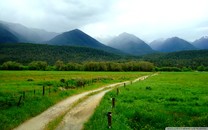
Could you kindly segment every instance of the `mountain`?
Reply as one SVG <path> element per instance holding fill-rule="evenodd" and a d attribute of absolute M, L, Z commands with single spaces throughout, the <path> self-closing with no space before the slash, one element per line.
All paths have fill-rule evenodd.
<path fill-rule="evenodd" d="M 19 39 L 13 34 L 4 26 L 1 24 L 0 25 L 0 43 L 15 43 L 19 42 Z"/>
<path fill-rule="evenodd" d="M 161 47 L 164 41 L 164 39 L 158 39 L 153 41 L 148 45 L 154 50 L 159 50 L 160 49 L 160 45 Z"/>
<path fill-rule="evenodd" d="M 201 38 L 197 40 L 196 40 L 192 43 L 193 45 L 200 49 L 208 49 L 208 36 L 205 36 Z"/>
<path fill-rule="evenodd" d="M 120 50 L 129 54 L 134 55 L 142 55 L 152 53 L 154 52 L 149 45 L 148 45 L 143 41 L 137 37 L 131 34 L 125 33 L 123 33 L 118 36 L 114 38 L 109 42 L 108 41 L 108 45 L 112 47 Z"/>
<path fill-rule="evenodd" d="M 65 32 L 55 37 L 47 42 L 48 43 L 54 45 L 61 45 L 76 46 L 87 47 L 103 50 L 108 52 L 122 54 L 122 52 L 118 50 L 107 46 L 99 42 L 95 39 L 81 31 L 81 30 L 76 29 L 74 30 L 70 30 L 72 31 Z"/>
<path fill-rule="evenodd" d="M 163 41 L 162 40 L 160 41 L 155 41 L 157 42 L 153 41 L 152 43 L 149 44 L 156 50 L 162 52 L 173 52 L 187 50 L 196 50 L 196 46 L 195 48 L 193 45 L 186 41 L 177 37 L 171 37 L 173 38 L 169 38 Z"/>
<path fill-rule="evenodd" d="M 8 30 L 16 36 L 19 40 L 19 42 L 27 42 L 36 43 L 40 43 L 44 41 L 48 41 L 49 40 L 57 35 L 58 35 L 58 33 L 50 32 L 48 32 L 44 30 L 38 29 L 28 28 L 20 24 L 15 23 L 11 23 L 2 21 L 0 21 L 1 24 L 8 28 Z"/>
<path fill-rule="evenodd" d="M 16 61 L 25 64 L 27 64 L 33 61 L 46 61 L 51 65 L 53 65 L 57 60 L 61 60 L 65 62 L 65 63 L 72 62 L 76 62 L 81 63 L 87 61 L 100 61 L 98 62 L 107 61 L 117 61 L 130 59 L 133 57 L 129 57 L 122 55 L 118 55 L 104 51 L 96 49 L 84 47 L 66 46 L 49 45 L 45 44 L 41 44 L 21 43 L 17 44 L 11 43 L 7 43 L 3 44 L 4 43 L 0 44 L 0 64 L 7 61 Z"/>

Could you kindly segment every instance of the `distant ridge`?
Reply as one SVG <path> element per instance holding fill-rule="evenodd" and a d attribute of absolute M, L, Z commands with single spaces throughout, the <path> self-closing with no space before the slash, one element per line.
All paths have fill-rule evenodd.
<path fill-rule="evenodd" d="M 109 40 L 108 45 L 115 48 L 132 55 L 140 55 L 149 54 L 154 52 L 149 45 L 148 45 L 143 41 L 137 37 L 131 34 L 125 33 L 123 33 L 118 36 L 114 38 L 110 41 Z"/>
<path fill-rule="evenodd" d="M 0 43 L 15 43 L 19 42 L 19 39 L 12 33 L 6 28 L 8 27 L 3 26 L 0 22 Z"/>
<path fill-rule="evenodd" d="M 73 46 L 88 47 L 102 50 L 113 53 L 123 54 L 124 53 L 118 50 L 107 46 L 101 43 L 95 39 L 78 29 L 75 29 L 67 32 L 65 32 L 55 37 L 47 42 L 48 43 L 54 45 L 64 45 Z"/>
<path fill-rule="evenodd" d="M 176 37 L 171 37 L 173 38 L 169 38 L 163 41 L 164 40 L 158 41 L 154 41 L 151 43 L 150 44 L 152 47 L 153 48 L 158 51 L 163 52 L 174 52 L 186 50 L 196 50 L 197 48 L 193 46 L 193 45 L 186 41 L 180 38 Z"/>
<path fill-rule="evenodd" d="M 19 39 L 19 42 L 29 43 L 27 42 L 34 43 L 43 43 L 41 42 L 49 40 L 57 35 L 58 35 L 58 33 L 50 32 L 48 32 L 44 30 L 40 29 L 28 28 L 25 26 L 17 23 L 13 23 L 2 21 L 0 21 L 0 25 L 1 24 L 6 27 L 8 31 L 9 31 Z"/>
<path fill-rule="evenodd" d="M 201 37 L 200 39 L 195 40 L 192 44 L 198 48 L 199 49 L 208 49 L 208 36 L 203 36 L 205 37 Z"/>

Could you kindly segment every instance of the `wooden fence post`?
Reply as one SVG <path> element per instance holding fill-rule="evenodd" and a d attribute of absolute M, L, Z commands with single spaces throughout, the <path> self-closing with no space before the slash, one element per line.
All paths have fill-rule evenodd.
<path fill-rule="evenodd" d="M 34 88 L 34 97 L 36 93 L 35 89 Z"/>
<path fill-rule="evenodd" d="M 112 128 L 112 112 L 108 112 L 107 114 L 108 120 L 108 127 L 109 129 Z"/>
<path fill-rule="evenodd" d="M 17 106 L 20 106 L 21 101 L 22 97 L 22 95 L 21 95 L 18 102 Z"/>
<path fill-rule="evenodd" d="M 115 106 L 115 98 L 112 98 L 112 108 L 116 107 Z"/>
<path fill-rule="evenodd" d="M 124 83 L 124 89 L 126 87 L 126 83 Z"/>

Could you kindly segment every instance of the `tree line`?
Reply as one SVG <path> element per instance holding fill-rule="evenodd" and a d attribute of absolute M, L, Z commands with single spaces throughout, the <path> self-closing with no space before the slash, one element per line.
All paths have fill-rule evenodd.
<path fill-rule="evenodd" d="M 13 61 L 8 61 L 3 63 L 0 67 L 1 70 L 33 70 L 52 71 L 145 71 L 149 72 L 150 71 L 168 71 L 179 72 L 183 71 L 183 72 L 187 71 L 191 71 L 195 70 L 200 71 L 208 71 L 208 66 L 200 65 L 194 69 L 190 67 L 172 67 L 168 66 L 162 67 L 155 66 L 153 63 L 145 61 L 139 61 L 119 62 L 95 62 L 91 61 L 91 62 L 78 63 L 72 62 L 64 63 L 63 61 L 59 60 L 57 61 L 56 61 L 54 65 L 47 65 L 49 64 L 45 61 L 33 61 L 27 65 L 24 65 L 20 63 Z"/>
<path fill-rule="evenodd" d="M 36 70 L 51 71 L 55 70 L 60 71 L 153 71 L 155 67 L 153 63 L 148 62 L 144 61 L 139 61 L 121 62 L 123 63 L 115 62 L 93 62 L 75 63 L 74 62 L 64 63 L 63 61 L 59 60 L 57 61 L 56 61 L 54 65 L 47 65 L 49 64 L 45 61 L 33 61 L 27 65 L 23 65 L 20 63 L 13 61 L 8 61 L 3 63 L 0 67 L 1 70 Z"/>

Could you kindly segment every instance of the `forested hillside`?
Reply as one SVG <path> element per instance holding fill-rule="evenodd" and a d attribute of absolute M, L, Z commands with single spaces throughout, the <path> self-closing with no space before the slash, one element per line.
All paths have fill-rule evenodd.
<path fill-rule="evenodd" d="M 169 53 L 166 54 L 162 53 L 146 55 L 141 58 L 143 59 L 150 62 L 154 63 L 156 66 L 161 67 L 167 66 L 170 67 L 177 67 L 181 68 L 185 67 L 189 67 L 193 69 L 195 69 L 199 66 L 208 66 L 208 50 L 195 50 L 191 51 L 185 51 Z"/>
<path fill-rule="evenodd" d="M 98 50 L 90 48 L 83 47 L 63 46 L 59 46 L 47 45 L 35 44 L 23 43 L 21 44 L 0 44 L 0 64 L 7 61 L 14 61 L 19 62 L 23 64 L 25 64 L 29 63 L 33 61 L 45 61 L 49 64 L 54 64 L 57 60 L 61 60 L 65 62 L 75 62 L 80 63 L 78 62 L 93 61 L 114 61 L 124 59 L 128 58 L 127 57 L 109 53 L 101 50 Z"/>

